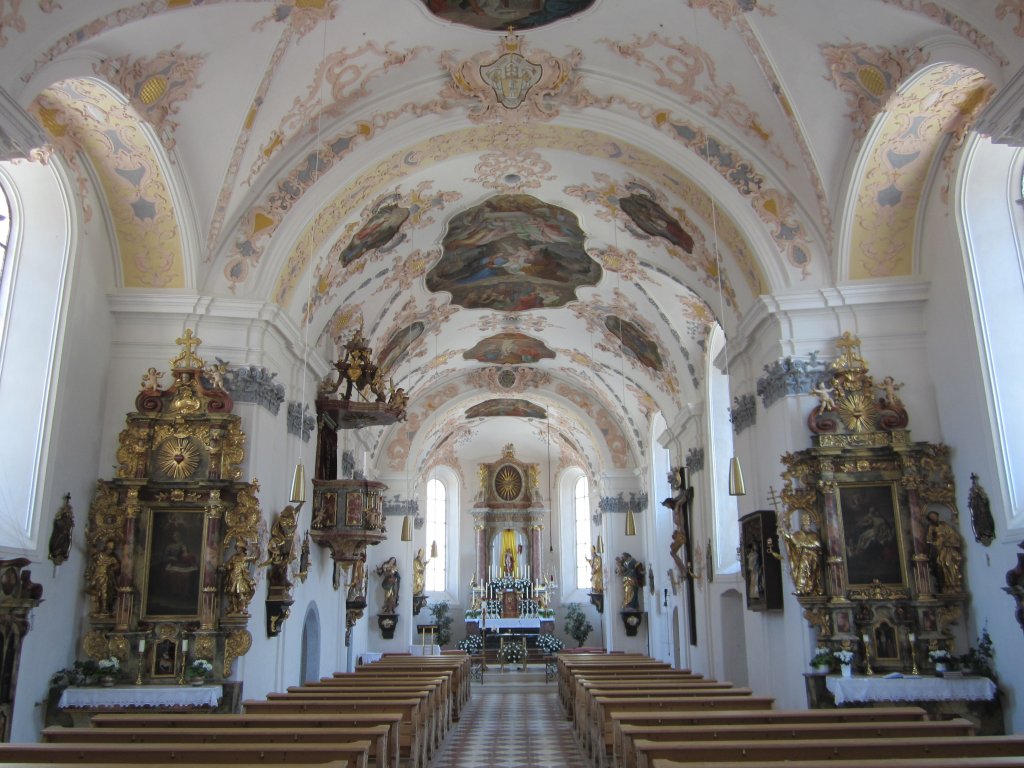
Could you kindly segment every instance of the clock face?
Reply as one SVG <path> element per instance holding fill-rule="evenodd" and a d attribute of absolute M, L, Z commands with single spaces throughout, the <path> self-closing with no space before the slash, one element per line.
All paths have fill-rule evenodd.
<path fill-rule="evenodd" d="M 523 489 L 523 479 L 522 475 L 518 469 L 510 465 L 505 465 L 498 470 L 495 476 L 494 484 L 496 493 L 504 500 L 509 501 L 516 499 L 521 493 Z"/>

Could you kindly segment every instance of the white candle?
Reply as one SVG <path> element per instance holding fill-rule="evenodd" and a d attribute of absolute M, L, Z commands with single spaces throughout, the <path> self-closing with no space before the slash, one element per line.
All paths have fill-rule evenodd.
<path fill-rule="evenodd" d="M 187 638 L 182 640 L 182 642 L 181 647 L 183 652 L 187 652 L 189 644 L 189 642 Z"/>
<path fill-rule="evenodd" d="M 145 648 L 145 639 L 141 638 L 138 643 L 138 651 L 140 654 L 144 652 Z"/>
<path fill-rule="evenodd" d="M 911 643 L 915 642 L 916 638 L 916 637 L 915 633 L 911 632 L 909 633 L 908 634 L 908 638 Z"/>

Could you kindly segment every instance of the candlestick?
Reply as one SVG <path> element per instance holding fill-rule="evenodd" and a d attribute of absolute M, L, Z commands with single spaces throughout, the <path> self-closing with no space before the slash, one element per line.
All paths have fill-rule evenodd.
<path fill-rule="evenodd" d="M 915 644 L 916 637 L 914 633 L 910 633 L 908 636 L 912 662 L 911 674 L 918 675 L 919 673 L 916 656 L 916 642 Z"/>
<path fill-rule="evenodd" d="M 865 673 L 869 676 L 873 675 L 873 671 L 870 660 L 870 637 L 865 633 L 862 638 L 864 643 L 865 667 Z"/>
<path fill-rule="evenodd" d="M 136 685 L 142 685 L 142 672 L 144 661 L 144 653 L 145 643 L 144 639 L 140 639 L 138 646 L 138 656 L 139 654 L 137 669 L 137 675 L 135 681 Z"/>

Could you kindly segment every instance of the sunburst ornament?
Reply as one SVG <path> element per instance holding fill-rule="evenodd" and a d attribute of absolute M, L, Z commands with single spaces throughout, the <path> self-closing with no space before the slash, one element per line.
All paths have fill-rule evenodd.
<path fill-rule="evenodd" d="M 176 480 L 184 479 L 192 475 L 198 467 L 200 458 L 198 447 L 187 438 L 173 438 L 161 444 L 157 456 L 157 463 L 160 470 L 165 474 Z"/>
<path fill-rule="evenodd" d="M 500 469 L 495 477 L 495 489 L 498 495 L 503 499 L 507 501 L 517 498 L 521 493 L 523 486 L 523 479 L 520 473 L 514 467 L 506 466 Z"/>
<path fill-rule="evenodd" d="M 837 410 L 840 418 L 846 428 L 857 434 L 875 429 L 875 419 L 879 409 L 871 396 L 863 392 L 852 392 L 841 397 L 837 403 Z"/>

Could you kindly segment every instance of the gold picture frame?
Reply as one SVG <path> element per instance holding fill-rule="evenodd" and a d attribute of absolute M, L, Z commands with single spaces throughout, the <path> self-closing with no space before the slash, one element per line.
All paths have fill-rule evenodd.
<path fill-rule="evenodd" d="M 908 585 L 904 537 L 904 522 L 901 513 L 896 482 L 868 482 L 863 483 L 839 484 L 838 491 L 840 528 L 846 583 L 849 589 L 876 584 L 904 588 Z"/>
<path fill-rule="evenodd" d="M 177 620 L 199 620 L 201 592 L 205 577 L 206 562 L 207 518 L 202 508 L 149 508 L 147 541 L 144 563 L 144 580 L 142 614 L 143 619 L 154 621 Z"/>

